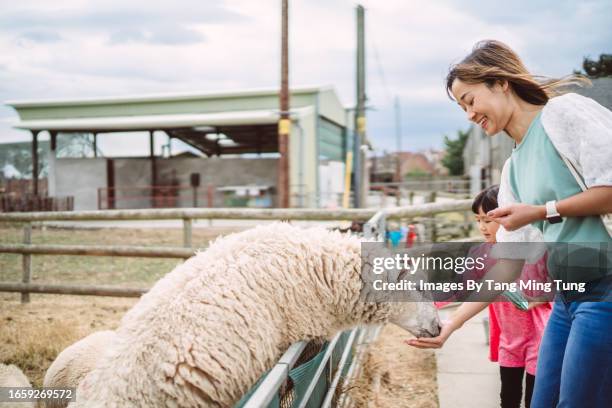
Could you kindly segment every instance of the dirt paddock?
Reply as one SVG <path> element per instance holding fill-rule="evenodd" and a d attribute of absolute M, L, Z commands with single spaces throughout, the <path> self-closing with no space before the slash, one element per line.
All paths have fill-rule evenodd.
<path fill-rule="evenodd" d="M 357 407 L 380 408 L 437 408 L 439 404 L 437 395 L 436 364 L 435 354 L 430 350 L 421 350 L 406 345 L 403 341 L 412 336 L 397 326 L 391 324 L 384 327 L 376 341 L 368 346 L 364 354 L 363 367 L 358 377 L 347 388 L 346 392 Z"/>
<path fill-rule="evenodd" d="M 21 368 L 36 388 L 41 386 L 46 371 L 59 352 L 71 344 L 93 332 L 116 328 L 123 315 L 138 299 L 128 299 L 50 295 L 32 295 L 33 299 L 30 304 L 20 304 L 20 294 L 0 294 L 0 363 L 14 364 Z M 388 325 L 382 331 L 377 341 L 370 345 L 365 354 L 363 368 L 359 377 L 345 390 L 359 407 L 388 408 L 438 408 L 435 357 L 433 352 L 411 348 L 402 342 L 410 336 L 395 325 Z"/>
<path fill-rule="evenodd" d="M 96 331 L 116 328 L 123 314 L 136 303 L 137 299 L 65 296 L 66 295 L 31 295 L 32 301 L 28 304 L 20 304 L 20 294 L 5 294 L 0 294 L 0 362 L 7 364 L 14 364 L 21 368 L 35 387 L 40 387 L 47 369 L 61 351 L 78 340 Z"/>

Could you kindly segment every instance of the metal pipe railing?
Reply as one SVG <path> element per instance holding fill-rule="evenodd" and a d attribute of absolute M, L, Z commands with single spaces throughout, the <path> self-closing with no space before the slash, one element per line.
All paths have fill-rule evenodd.
<path fill-rule="evenodd" d="M 297 408 L 305 408 L 308 404 L 308 403 L 319 380 L 324 370 L 334 351 L 335 346 L 339 339 L 342 333 L 337 333 L 334 337 L 328 344 L 321 361 L 314 374 Z"/>
<path fill-rule="evenodd" d="M 331 407 L 332 402 L 343 371 L 345 365 L 348 360 L 349 356 L 353 349 L 353 343 L 359 329 L 353 329 L 351 331 L 345 347 L 343 351 L 334 376 L 331 383 L 324 400 L 320 408 L 327 408 Z"/>
<path fill-rule="evenodd" d="M 242 408 L 260 408 L 268 406 L 278 392 L 281 386 L 287 379 L 290 371 L 293 367 L 308 343 L 304 341 L 300 341 L 289 347 L 275 366 L 268 373 L 257 389 Z"/>

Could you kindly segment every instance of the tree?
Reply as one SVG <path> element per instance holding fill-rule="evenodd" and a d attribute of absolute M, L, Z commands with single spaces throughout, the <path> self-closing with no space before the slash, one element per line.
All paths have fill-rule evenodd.
<path fill-rule="evenodd" d="M 4 177 L 5 170 L 17 178 L 32 178 L 32 143 L 28 141 L 0 145 L 0 177 Z M 74 133 L 69 135 L 59 134 L 57 140 L 57 145 L 56 156 L 59 158 L 82 158 L 94 156 L 93 147 L 93 135 L 85 133 Z M 38 143 L 38 177 L 43 178 L 48 176 L 48 155 L 50 147 L 50 142 L 46 140 L 40 140 Z M 103 156 L 99 148 L 97 152 L 98 157 Z"/>
<path fill-rule="evenodd" d="M 451 139 L 445 135 L 444 138 L 445 149 L 446 153 L 442 160 L 442 164 L 449 170 L 450 175 L 463 175 L 464 171 L 463 150 L 466 144 L 468 138 L 469 132 L 459 130 L 457 139 Z"/>
<path fill-rule="evenodd" d="M 89 133 L 82 133 L 76 132 L 74 133 L 58 135 L 57 142 L 57 152 L 56 154 L 58 158 L 86 158 L 94 156 L 93 143 L 93 134 Z M 97 152 L 98 156 L 104 156 L 98 147 Z"/>
<path fill-rule="evenodd" d="M 431 177 L 431 174 L 421 169 L 414 169 L 404 174 L 404 180 L 409 181 L 415 178 L 418 178 Z"/>
<path fill-rule="evenodd" d="M 11 177 L 20 178 L 32 178 L 32 149 L 31 142 L 18 142 L 14 143 L 4 144 L 0 146 L 0 174 L 5 169 L 13 169 L 17 172 Z M 49 149 L 49 141 L 39 141 L 38 146 L 39 167 L 38 168 L 39 173 L 38 177 L 43 178 L 47 176 L 47 157 Z"/>
<path fill-rule="evenodd" d="M 612 76 L 612 54 L 601 54 L 598 61 L 585 57 L 583 61 L 583 67 L 584 71 L 588 77 L 593 78 L 608 77 Z"/>

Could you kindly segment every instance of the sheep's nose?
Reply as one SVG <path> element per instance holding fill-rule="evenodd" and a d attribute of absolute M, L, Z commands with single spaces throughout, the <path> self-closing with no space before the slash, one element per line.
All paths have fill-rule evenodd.
<path fill-rule="evenodd" d="M 440 331 L 440 326 L 436 326 L 435 328 L 429 329 L 421 329 L 419 333 L 418 337 L 429 338 L 437 337 L 439 335 Z"/>
<path fill-rule="evenodd" d="M 438 327 L 437 327 L 436 328 L 432 330 L 428 330 L 426 331 L 427 335 L 427 337 L 436 337 L 438 336 L 440 332 L 440 328 Z"/>

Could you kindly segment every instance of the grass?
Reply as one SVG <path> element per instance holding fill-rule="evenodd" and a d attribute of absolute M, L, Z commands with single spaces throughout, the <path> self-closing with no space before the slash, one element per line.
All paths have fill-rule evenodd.
<path fill-rule="evenodd" d="M 119 285 L 126 286 L 149 286 L 182 261 L 178 259 L 79 256 L 33 255 L 32 260 L 32 283 L 60 283 Z M 51 229 L 33 229 L 32 236 L 32 244 L 94 245 L 182 246 L 182 229 L 118 229 L 78 230 Z M 22 256 L 17 254 L 0 254 L 0 281 L 20 281 L 22 273 Z M 218 235 L 238 230 L 238 228 L 223 228 L 201 229 L 197 228 L 193 230 L 194 247 L 203 248 Z M 18 228 L 1 228 L 0 233 L 0 243 L 22 243 L 23 231 Z"/>
<path fill-rule="evenodd" d="M 78 340 L 96 331 L 116 328 L 123 314 L 136 303 L 137 299 L 31 294 L 31 303 L 21 305 L 19 293 L 0 293 L 0 363 L 16 365 L 23 370 L 34 386 L 40 387 L 47 369 L 61 351 Z M 31 259 L 32 265 L 32 283 L 91 284 L 148 287 L 180 263 L 180 259 L 111 257 L 33 255 Z M 182 246 L 182 229 L 120 229 L 72 230 L 47 228 L 32 230 L 32 244 L 126 245 L 155 246 Z M 22 255 L 10 254 L 0 254 L 0 282 L 21 282 L 22 268 Z M 193 242 L 195 247 L 204 248 L 213 238 L 243 228 L 210 228 L 197 228 L 193 230 Z M 23 231 L 17 224 L 0 229 L 0 243 L 22 243 Z"/>
<path fill-rule="evenodd" d="M 20 368 L 30 380 L 33 386 L 40 387 L 47 369 L 59 353 L 69 345 L 95 331 L 116 328 L 122 315 L 138 300 L 135 299 L 101 298 L 53 295 L 32 295 L 31 304 L 20 304 L 20 294 L 0 293 L 0 362 L 6 364 L 14 364 Z"/>

